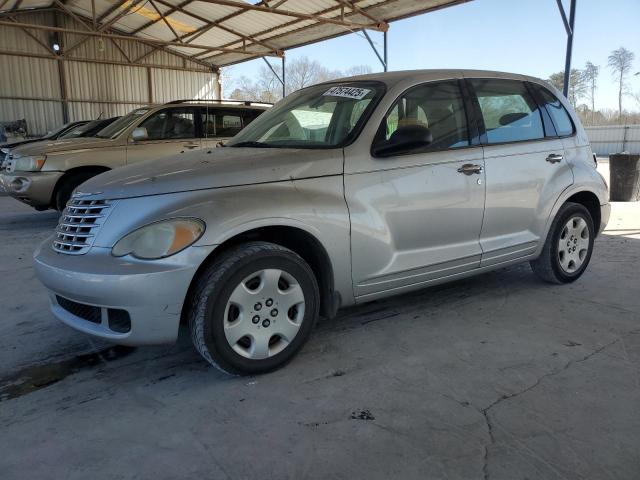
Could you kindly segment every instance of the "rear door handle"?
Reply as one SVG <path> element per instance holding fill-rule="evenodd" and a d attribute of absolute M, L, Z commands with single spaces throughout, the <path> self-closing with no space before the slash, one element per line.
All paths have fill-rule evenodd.
<path fill-rule="evenodd" d="M 184 148 L 193 149 L 197 148 L 201 145 L 197 144 L 186 144 L 182 146 L 186 147 Z"/>
<path fill-rule="evenodd" d="M 563 158 L 563 155 L 559 154 L 551 154 L 546 157 L 546 161 L 550 163 L 556 163 L 560 162 Z"/>
<path fill-rule="evenodd" d="M 458 171 L 458 172 L 466 175 L 479 174 L 481 173 L 483 169 L 481 165 L 473 164 L 465 164 L 456 170 Z"/>

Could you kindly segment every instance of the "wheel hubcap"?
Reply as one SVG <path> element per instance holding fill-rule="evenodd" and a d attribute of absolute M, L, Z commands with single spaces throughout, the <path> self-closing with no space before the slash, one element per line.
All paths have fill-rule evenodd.
<path fill-rule="evenodd" d="M 558 246 L 558 258 L 562 269 L 568 273 L 573 273 L 580 269 L 586 258 L 589 247 L 589 230 L 586 221 L 580 217 L 572 217 L 565 225 L 560 235 Z"/>
<path fill-rule="evenodd" d="M 294 277 L 285 271 L 277 269 L 265 269 L 252 274 L 239 283 L 233 291 L 227 303 L 224 318 L 224 331 L 227 342 L 238 354 L 250 359 L 264 359 L 279 353 L 293 341 L 299 330 L 304 316 L 304 295 L 301 287 Z"/>

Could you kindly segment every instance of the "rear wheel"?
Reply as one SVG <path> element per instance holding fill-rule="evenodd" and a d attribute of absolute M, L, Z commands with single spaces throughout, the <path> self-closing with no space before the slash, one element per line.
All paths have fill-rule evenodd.
<path fill-rule="evenodd" d="M 273 370 L 287 363 L 299 350 L 308 338 L 318 315 L 319 297 L 317 282 L 308 264 L 294 252 L 278 245 L 265 242 L 251 242 L 239 246 L 227 252 L 205 270 L 198 279 L 188 309 L 189 325 L 194 346 L 208 362 L 227 373 L 236 374 L 256 374 Z"/>
<path fill-rule="evenodd" d="M 587 209 L 582 205 L 569 202 L 562 206 L 552 224 L 540 257 L 530 263 L 533 270 L 541 279 L 553 283 L 567 283 L 572 282 L 579 278 L 587 267 L 592 254 L 595 235 L 592 217 Z"/>
<path fill-rule="evenodd" d="M 60 212 L 64 209 L 74 190 L 76 188 L 81 184 L 102 172 L 79 172 L 68 175 L 61 180 L 62 183 L 58 186 L 54 198 L 54 207 Z"/>

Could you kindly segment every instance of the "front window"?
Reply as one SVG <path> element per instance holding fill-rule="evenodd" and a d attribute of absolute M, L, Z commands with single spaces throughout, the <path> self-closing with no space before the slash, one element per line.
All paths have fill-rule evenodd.
<path fill-rule="evenodd" d="M 353 140 L 384 92 L 384 85 L 378 82 L 343 82 L 312 86 L 294 93 L 261 115 L 226 145 L 232 147 L 315 148 L 332 148 L 341 147 Z"/>
<path fill-rule="evenodd" d="M 390 140 L 399 127 L 418 125 L 429 129 L 433 137 L 433 141 L 426 150 L 439 150 L 465 147 L 469 145 L 469 137 L 463 97 L 456 81 L 446 81 L 423 84 L 412 88 L 401 95 L 386 115 L 376 141 L 383 143 Z"/>
<path fill-rule="evenodd" d="M 144 115 L 149 112 L 150 108 L 140 108 L 133 111 L 117 120 L 97 133 L 95 137 L 102 138 L 115 138 L 132 124 L 140 119 Z"/>

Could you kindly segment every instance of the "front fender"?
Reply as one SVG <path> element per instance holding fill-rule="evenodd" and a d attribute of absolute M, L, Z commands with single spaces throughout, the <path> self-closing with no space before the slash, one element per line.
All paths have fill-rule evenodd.
<path fill-rule="evenodd" d="M 194 246 L 217 246 L 238 235 L 258 228 L 280 226 L 299 228 L 316 238 L 325 249 L 332 263 L 335 289 L 344 299 L 343 305 L 348 305 L 353 297 L 350 251 L 350 227 L 348 211 L 344 198 L 342 176 L 336 175 L 299 180 L 167 194 L 117 200 L 113 201 L 113 208 L 95 240 L 95 245 L 110 248 L 122 237 L 137 228 L 159 220 L 177 217 L 194 217 L 202 219 L 206 225 L 206 231 Z"/>

